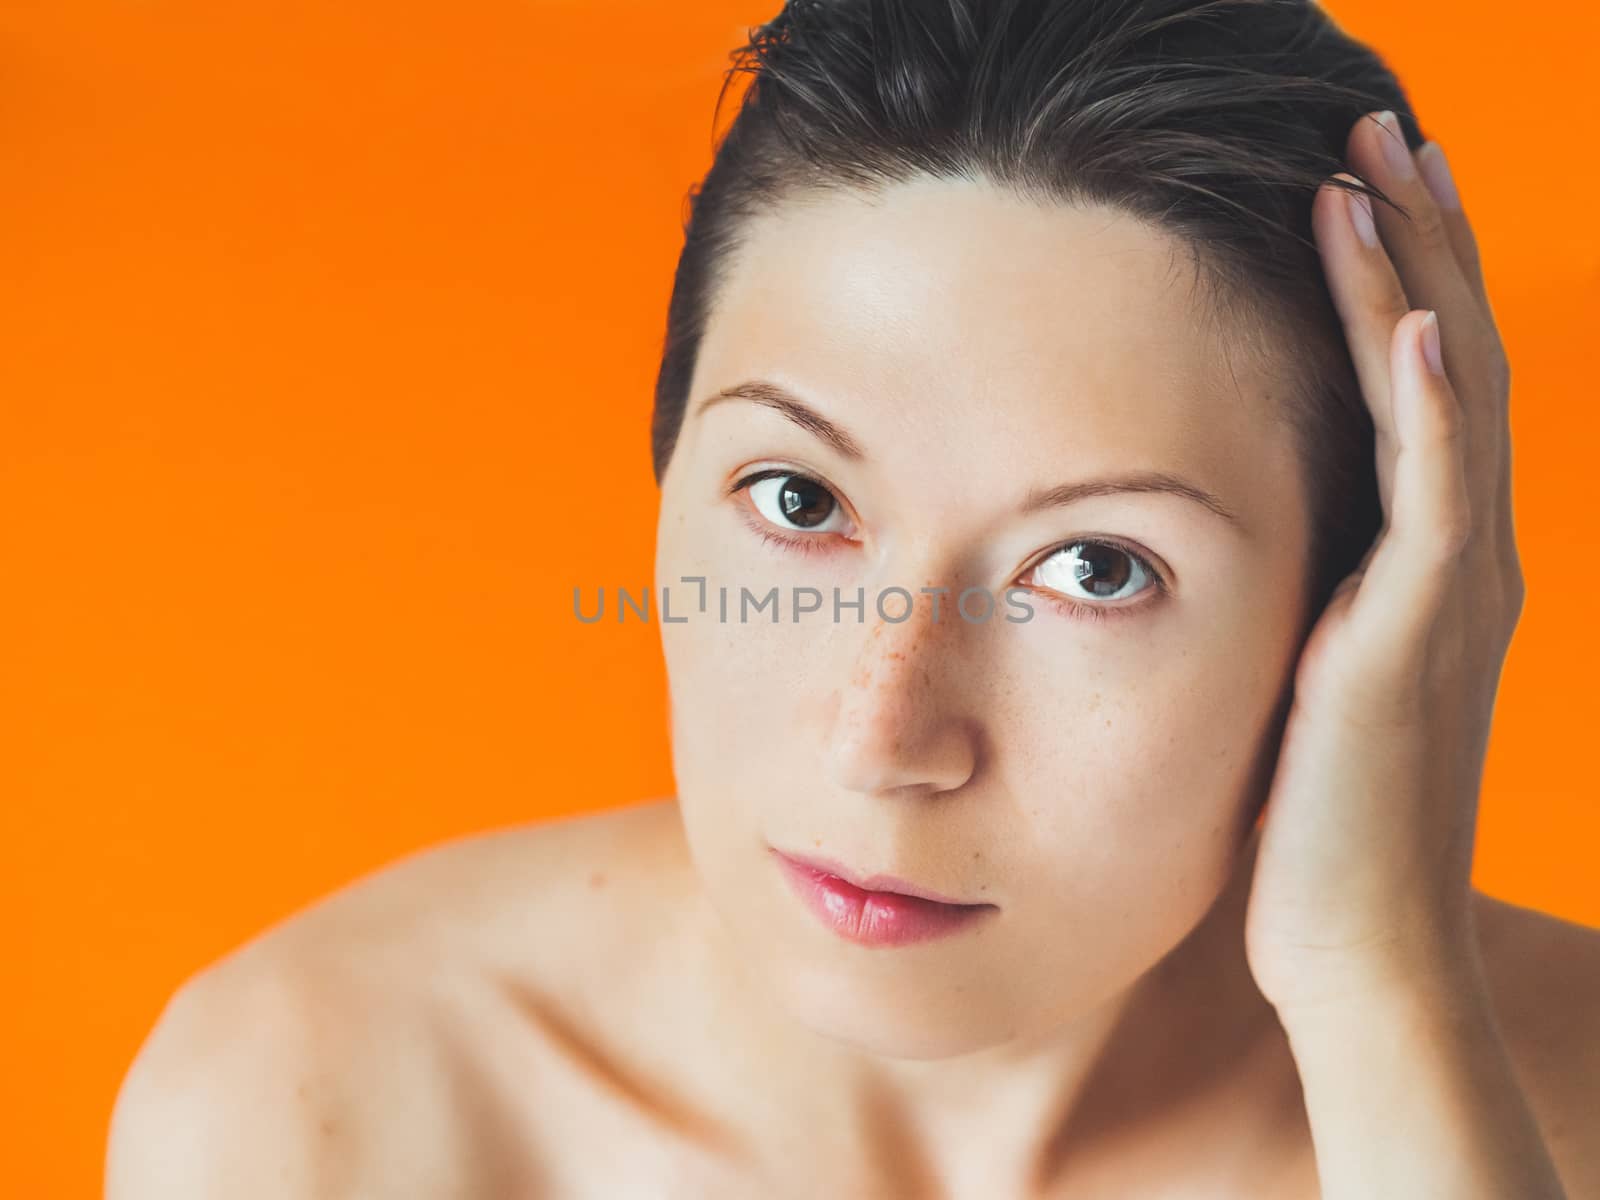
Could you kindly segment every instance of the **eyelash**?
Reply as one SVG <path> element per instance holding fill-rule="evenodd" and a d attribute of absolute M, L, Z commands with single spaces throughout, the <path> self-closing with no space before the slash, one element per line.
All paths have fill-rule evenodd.
<path fill-rule="evenodd" d="M 1039 598 L 1063 615 L 1098 621 L 1118 618 L 1142 610 L 1150 601 L 1119 605 L 1092 604 L 1074 599 L 1048 589 L 1031 589 Z M 1116 538 L 1080 538 L 1059 543 L 1029 566 L 1030 571 L 1054 555 L 1075 545 L 1104 546 L 1114 548 L 1134 559 L 1151 579 L 1151 590 L 1161 597 L 1170 593 L 1167 583 L 1147 557 Z M 785 533 L 763 519 L 752 515 L 744 506 L 740 506 L 740 517 L 766 544 L 775 545 L 807 555 L 825 552 L 822 546 L 823 538 Z M 794 476 L 817 484 L 833 495 L 832 489 L 815 477 L 789 468 L 764 468 L 742 477 L 728 488 L 726 494 L 732 496 L 754 484 L 768 478 Z"/>

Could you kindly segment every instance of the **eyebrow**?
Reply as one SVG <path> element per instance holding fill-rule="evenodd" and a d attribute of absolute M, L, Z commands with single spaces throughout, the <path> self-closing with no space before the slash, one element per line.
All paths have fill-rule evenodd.
<path fill-rule="evenodd" d="M 1085 498 L 1121 493 L 1164 493 L 1198 503 L 1230 522 L 1242 526 L 1241 517 L 1212 492 L 1171 473 L 1157 470 L 1138 470 L 1028 491 L 1018 508 L 1021 513 L 1028 513 L 1069 505 Z M 865 461 L 865 451 L 852 435 L 780 385 L 764 380 L 750 380 L 729 386 L 702 399 L 692 411 L 698 414 L 723 401 L 742 399 L 774 409 L 805 430 L 822 439 L 850 461 Z"/>
<path fill-rule="evenodd" d="M 862 461 L 867 457 L 859 443 L 842 428 L 803 402 L 785 388 L 767 381 L 753 380 L 736 384 L 714 393 L 702 400 L 694 411 L 699 414 L 722 401 L 743 399 L 777 410 L 796 424 L 828 443 L 844 457 L 852 461 Z"/>

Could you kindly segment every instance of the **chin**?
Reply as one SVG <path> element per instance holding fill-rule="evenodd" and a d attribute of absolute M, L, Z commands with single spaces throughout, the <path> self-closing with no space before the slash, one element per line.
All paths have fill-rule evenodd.
<path fill-rule="evenodd" d="M 773 942 L 763 947 L 760 968 L 767 991 L 788 1018 L 816 1034 L 880 1057 L 908 1059 L 941 1059 L 977 1052 L 1052 1028 L 1069 1019 L 1074 1008 L 1092 1006 L 1087 990 L 1077 997 L 1053 990 L 1047 1012 L 1028 1006 L 1029 992 L 1014 986 L 1033 972 L 1004 968 L 997 960 L 997 946 L 906 950 L 885 953 L 846 946 L 820 960 L 798 954 L 776 957 Z"/>

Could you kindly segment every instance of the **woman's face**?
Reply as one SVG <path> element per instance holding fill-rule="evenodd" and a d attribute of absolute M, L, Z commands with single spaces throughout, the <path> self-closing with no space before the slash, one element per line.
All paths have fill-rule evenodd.
<path fill-rule="evenodd" d="M 1112 998 L 1184 939 L 1223 889 L 1261 797 L 1277 709 L 1299 649 L 1310 528 L 1302 477 L 1275 382 L 1234 354 L 1191 297 L 1188 260 L 1170 238 L 1113 210 L 1036 207 L 988 184 L 922 180 L 868 199 L 840 194 L 793 204 L 748 226 L 703 338 L 678 445 L 662 483 L 654 584 L 670 687 L 674 763 L 686 833 L 709 899 L 741 955 L 794 1017 L 816 1030 L 887 1055 L 926 1058 L 966 1052 L 1046 1030 Z M 896 946 L 868 945 L 839 934 L 803 903 L 774 851 L 825 858 L 864 878 L 882 872 L 988 909 L 950 935 Z M 1139 474 L 1180 481 L 1194 493 L 1080 487 Z M 737 384 L 783 389 L 804 411 L 737 396 L 698 406 Z M 864 918 L 888 928 L 898 917 L 881 906 Z"/>

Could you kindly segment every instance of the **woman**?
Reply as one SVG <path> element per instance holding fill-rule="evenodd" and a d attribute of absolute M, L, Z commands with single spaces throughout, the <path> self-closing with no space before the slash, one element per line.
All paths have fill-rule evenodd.
<path fill-rule="evenodd" d="M 142 1050 L 119 1096 L 107 1164 L 111 1199 L 202 1197 L 1523 1197 L 1599 1197 L 1600 940 L 1594 931 L 1486 898 L 1469 885 L 1475 806 L 1498 674 L 1523 598 L 1510 512 L 1507 371 L 1461 201 L 1392 74 L 1313 6 L 1281 0 L 843 0 L 792 4 L 755 35 L 739 65 L 757 76 L 694 199 L 670 307 L 652 434 L 661 499 L 654 595 L 669 677 L 677 796 L 619 811 L 463 840 L 398 863 L 262 936 L 182 987 Z"/>

